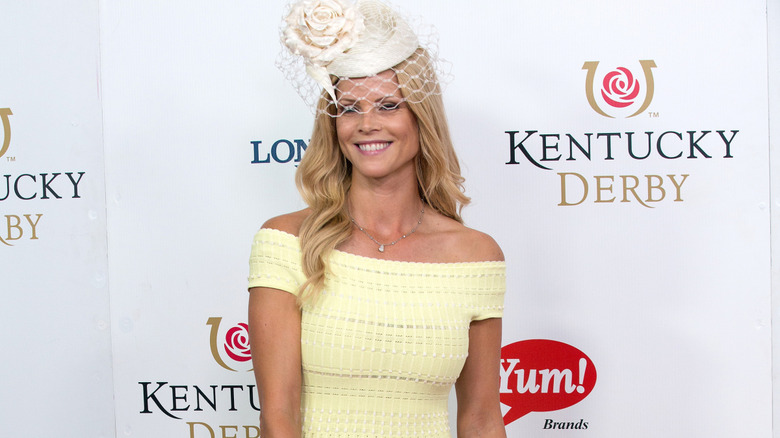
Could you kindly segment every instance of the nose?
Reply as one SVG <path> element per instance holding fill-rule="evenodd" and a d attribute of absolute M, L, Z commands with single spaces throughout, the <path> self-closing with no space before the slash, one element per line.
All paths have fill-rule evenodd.
<path fill-rule="evenodd" d="M 381 129 L 381 124 L 377 115 L 374 107 L 372 105 L 368 110 L 360 114 L 360 119 L 358 129 L 362 133 L 372 132 Z"/>

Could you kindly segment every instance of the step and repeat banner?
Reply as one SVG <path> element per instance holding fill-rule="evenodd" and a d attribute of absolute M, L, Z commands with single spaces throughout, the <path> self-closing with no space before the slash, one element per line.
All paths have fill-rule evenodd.
<path fill-rule="evenodd" d="M 100 46 L 97 2 L 25 2 L 1 1 L 0 5 L 0 298 L 0 383 L 0 435 L 6 437 L 64 436 L 95 437 L 114 437 L 114 418 L 106 224 L 106 215 L 100 81 Z"/>
<path fill-rule="evenodd" d="M 490 233 L 505 250 L 508 274 L 501 366 L 501 400 L 508 437 L 772 437 L 772 364 L 767 1 L 520 2 L 447 0 L 396 0 L 399 9 L 437 27 L 439 54 L 450 62 L 453 80 L 446 85 L 445 103 L 472 204 L 463 211 L 468 226 Z M 0 367 L 8 389 L 1 398 L 0 428 L 24 436 L 256 438 L 259 411 L 247 337 L 246 284 L 251 237 L 267 218 L 304 207 L 294 187 L 294 172 L 309 143 L 313 115 L 275 66 L 284 2 L 138 1 L 8 4 L 0 18 L 4 63 L 0 73 L 0 251 L 3 267 L 3 344 L 8 352 Z"/>

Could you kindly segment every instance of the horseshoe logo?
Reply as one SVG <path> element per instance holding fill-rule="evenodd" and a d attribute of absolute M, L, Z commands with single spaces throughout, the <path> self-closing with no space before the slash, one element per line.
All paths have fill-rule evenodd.
<path fill-rule="evenodd" d="M 3 140 L 2 147 L 0 147 L 0 157 L 2 157 L 7 151 L 10 145 L 11 134 L 11 130 L 10 125 L 9 116 L 13 114 L 10 108 L 0 108 L 0 120 L 2 120 L 3 130 L 4 135 Z"/>
<path fill-rule="evenodd" d="M 238 325 L 228 330 L 228 336 L 230 344 L 225 344 L 224 348 L 227 355 L 232 359 L 238 362 L 245 362 L 251 360 L 249 357 L 247 325 L 243 323 L 239 323 Z M 210 317 L 207 321 L 207 325 L 211 326 L 210 335 L 210 349 L 213 358 L 218 365 L 227 370 L 236 372 L 237 370 L 229 366 L 222 357 L 218 337 L 220 324 L 222 321 L 222 317 Z M 237 346 L 235 343 L 242 344 Z M 228 349 L 233 347 L 235 350 Z M 247 370 L 252 371 L 253 369 Z"/>
<path fill-rule="evenodd" d="M 225 363 L 221 357 L 220 353 L 219 353 L 217 337 L 219 328 L 222 318 L 220 317 L 210 317 L 206 323 L 211 326 L 210 335 L 210 347 L 212 355 L 215 361 L 222 367 L 228 370 L 232 371 L 236 371 Z"/>
<path fill-rule="evenodd" d="M 585 88 L 586 86 L 586 95 L 588 102 L 593 110 L 604 117 L 615 118 L 608 114 L 601 109 L 595 99 L 594 86 L 596 71 L 599 61 L 590 61 L 584 63 L 582 69 L 587 71 Z M 644 101 L 638 110 L 626 118 L 634 117 L 644 112 L 649 106 L 653 98 L 654 92 L 654 81 L 652 69 L 657 67 L 653 60 L 640 60 L 639 62 L 642 68 L 645 77 L 646 91 Z"/>

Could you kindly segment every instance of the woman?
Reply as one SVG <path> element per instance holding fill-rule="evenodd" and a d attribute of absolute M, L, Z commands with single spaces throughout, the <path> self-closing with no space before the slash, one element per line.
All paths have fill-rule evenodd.
<path fill-rule="evenodd" d="M 293 5 L 284 35 L 286 45 L 305 61 L 307 73 L 322 87 L 311 142 L 296 174 L 297 185 L 309 208 L 268 220 L 255 237 L 251 258 L 249 317 L 250 336 L 261 407 L 260 427 L 262 437 L 358 437 L 403 436 L 449 437 L 447 398 L 453 383 L 457 394 L 458 437 L 505 437 L 499 402 L 499 371 L 505 268 L 500 247 L 487 235 L 463 226 L 459 210 L 469 199 L 462 194 L 459 165 L 451 144 L 432 58 L 397 13 L 378 0 L 359 0 L 354 7 L 335 0 L 309 0 Z"/>

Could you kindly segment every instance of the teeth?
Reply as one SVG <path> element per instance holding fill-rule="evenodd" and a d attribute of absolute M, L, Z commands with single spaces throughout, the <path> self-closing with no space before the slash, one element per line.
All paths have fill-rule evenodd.
<path fill-rule="evenodd" d="M 363 151 L 368 152 L 381 150 L 387 148 L 390 144 L 389 142 L 386 142 L 382 143 L 370 143 L 358 144 L 358 147 Z"/>

